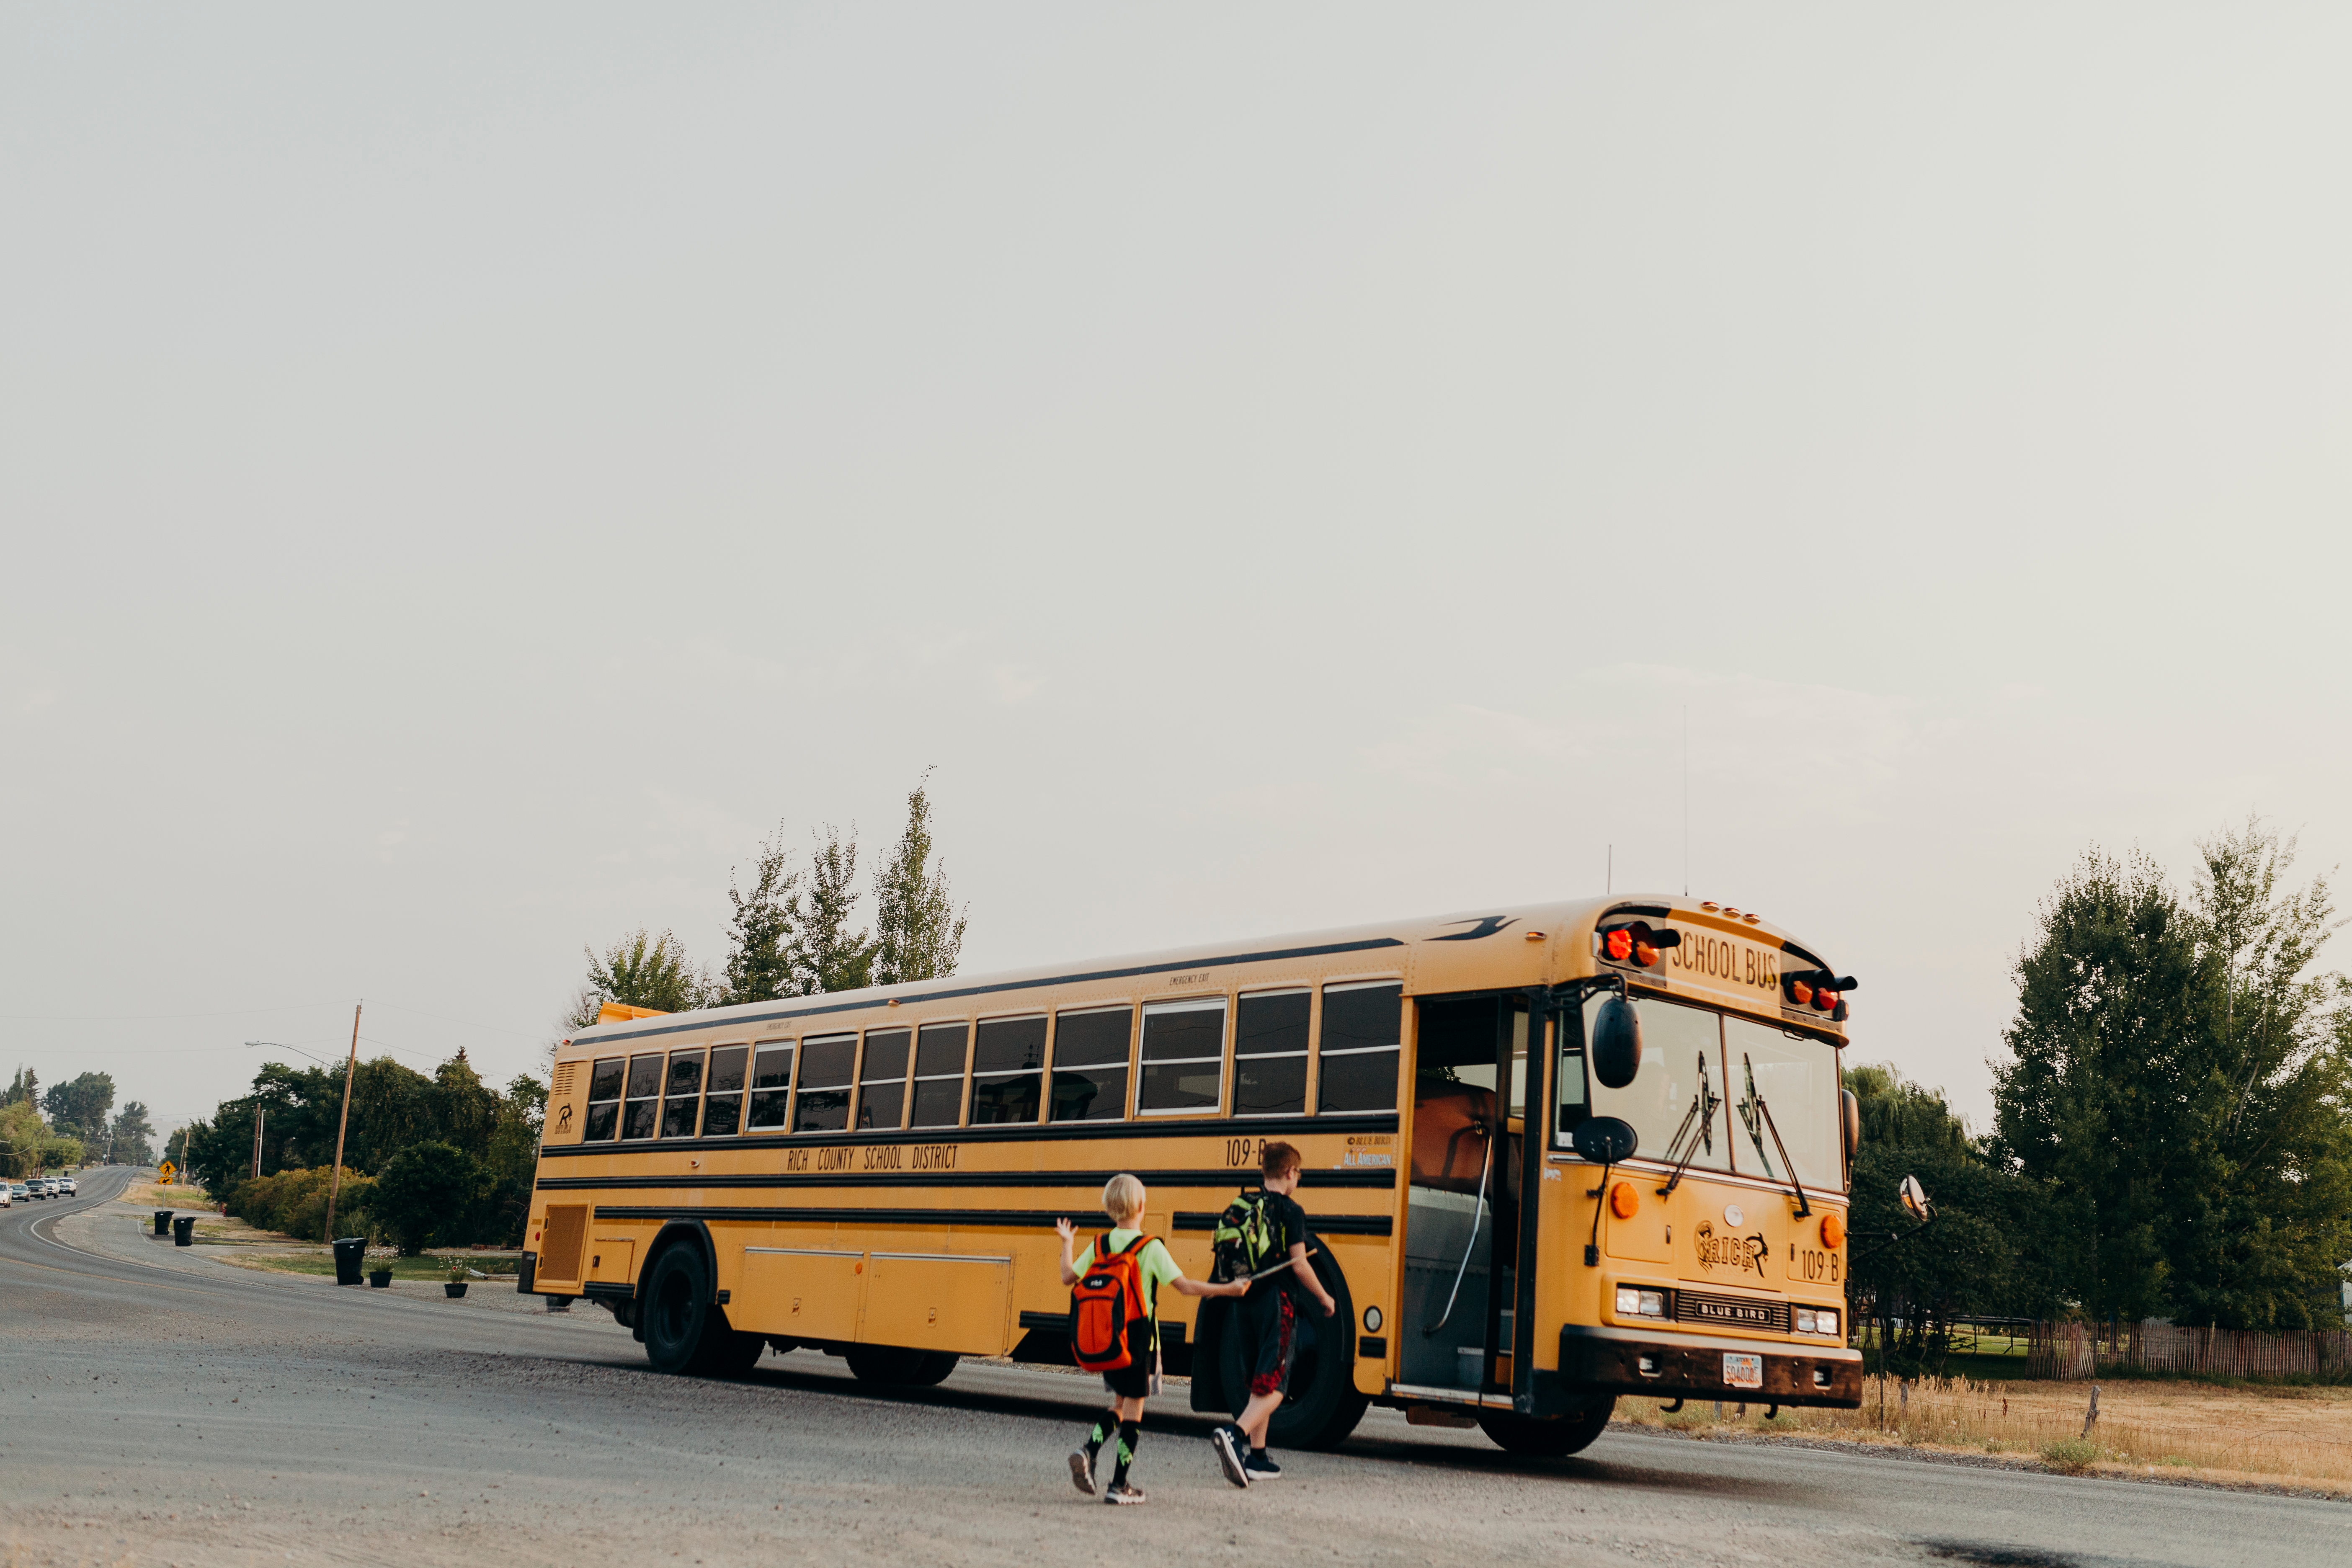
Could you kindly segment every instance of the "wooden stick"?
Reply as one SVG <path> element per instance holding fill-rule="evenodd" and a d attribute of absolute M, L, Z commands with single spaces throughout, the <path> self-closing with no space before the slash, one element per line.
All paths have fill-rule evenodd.
<path fill-rule="evenodd" d="M 333 1174 L 331 1178 L 331 1194 L 325 1226 L 326 1238 L 331 1244 L 334 1239 L 334 1219 L 343 1159 L 352 1077 L 355 1071 L 356 1049 L 363 1002 L 355 1005 L 353 1028 L 339 1128 Z"/>

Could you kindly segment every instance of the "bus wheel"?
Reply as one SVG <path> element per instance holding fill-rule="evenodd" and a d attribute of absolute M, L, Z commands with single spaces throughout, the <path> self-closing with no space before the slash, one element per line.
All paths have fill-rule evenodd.
<path fill-rule="evenodd" d="M 1295 1329 L 1295 1352 L 1288 1393 L 1268 1423 L 1268 1441 L 1272 1446 L 1307 1450 L 1333 1448 L 1344 1440 L 1361 1420 L 1370 1400 L 1354 1387 L 1354 1308 L 1344 1278 L 1325 1249 L 1311 1256 L 1319 1279 L 1335 1300 L 1337 1310 L 1327 1320 L 1312 1301 L 1302 1304 Z M 1236 1309 L 1225 1314 L 1217 1358 L 1228 1407 L 1237 1415 L 1247 1403 L 1255 1347 L 1244 1312 Z"/>
<path fill-rule="evenodd" d="M 696 1368 L 708 1326 L 726 1331 L 724 1321 L 713 1310 L 702 1259 L 695 1245 L 674 1245 L 665 1249 L 648 1268 L 639 1307 L 646 1352 L 656 1370 L 667 1373 L 684 1373 Z"/>
<path fill-rule="evenodd" d="M 961 1361 L 960 1355 L 954 1352 L 924 1352 L 921 1363 L 913 1374 L 905 1380 L 908 1384 L 916 1386 L 932 1386 L 943 1382 L 954 1370 Z"/>
<path fill-rule="evenodd" d="M 1508 1453 L 1530 1458 L 1559 1458 L 1574 1454 L 1587 1447 L 1605 1427 L 1612 1413 L 1615 1400 L 1611 1394 L 1576 1415 L 1552 1419 L 1536 1418 L 1504 1411 L 1481 1411 L 1476 1420 L 1487 1436 Z"/>

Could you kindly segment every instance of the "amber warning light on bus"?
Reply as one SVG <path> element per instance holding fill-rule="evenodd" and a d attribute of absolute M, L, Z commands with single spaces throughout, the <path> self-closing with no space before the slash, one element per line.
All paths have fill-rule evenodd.
<path fill-rule="evenodd" d="M 1617 926 L 1603 928 L 1601 933 L 1603 951 L 1610 961 L 1621 963 L 1630 963 L 1643 968 L 1655 967 L 1662 950 L 1678 947 L 1682 941 L 1681 933 L 1674 929 L 1654 930 L 1646 922 L 1638 921 Z"/>
<path fill-rule="evenodd" d="M 1789 1005 L 1795 1007 L 1808 1007 L 1816 1012 L 1829 1015 L 1832 1021 L 1843 1022 L 1848 1016 L 1843 994 L 1856 988 L 1859 983 L 1853 976 L 1838 977 L 1829 971 L 1790 972 L 1782 976 L 1782 987 Z"/>

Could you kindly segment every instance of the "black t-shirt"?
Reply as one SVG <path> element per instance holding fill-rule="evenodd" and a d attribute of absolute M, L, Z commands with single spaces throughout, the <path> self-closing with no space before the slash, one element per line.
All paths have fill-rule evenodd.
<path fill-rule="evenodd" d="M 1264 1210 L 1273 1238 L 1273 1247 L 1263 1267 L 1271 1268 L 1288 1258 L 1292 1247 L 1309 1242 L 1307 1218 L 1302 1207 L 1287 1195 L 1269 1193 L 1265 1194 Z M 1254 1298 L 1274 1289 L 1289 1289 L 1296 1295 L 1301 1290 L 1295 1271 L 1286 1268 L 1255 1281 L 1249 1294 Z"/>

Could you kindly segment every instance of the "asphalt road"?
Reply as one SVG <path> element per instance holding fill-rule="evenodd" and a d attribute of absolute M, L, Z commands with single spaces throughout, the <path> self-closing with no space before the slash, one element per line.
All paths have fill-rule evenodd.
<path fill-rule="evenodd" d="M 0 1549 L 6 1563 L 566 1563 L 588 1560 L 727 1564 L 779 1561 L 1083 1563 L 1139 1560 L 1451 1563 L 1484 1557 L 1526 1562 L 2289 1565 L 2352 1563 L 2352 1505 L 1611 1431 L 1572 1460 L 1514 1460 L 1474 1432 L 1416 1428 L 1377 1410 L 1339 1453 L 1286 1456 L 1284 1479 L 1237 1493 L 1215 1477 L 1199 1419 L 1173 1407 L 1149 1419 L 1136 1473 L 1151 1503 L 1111 1513 L 1069 1487 L 1064 1457 L 1097 1400 L 1087 1379 L 1031 1369 L 968 1364 L 936 1390 L 871 1392 L 813 1352 L 770 1358 L 740 1384 L 661 1378 L 602 1310 L 550 1315 L 503 1289 L 455 1301 L 243 1270 L 145 1237 L 114 1197 L 129 1173 L 94 1173 L 79 1195 L 0 1213 Z"/>

